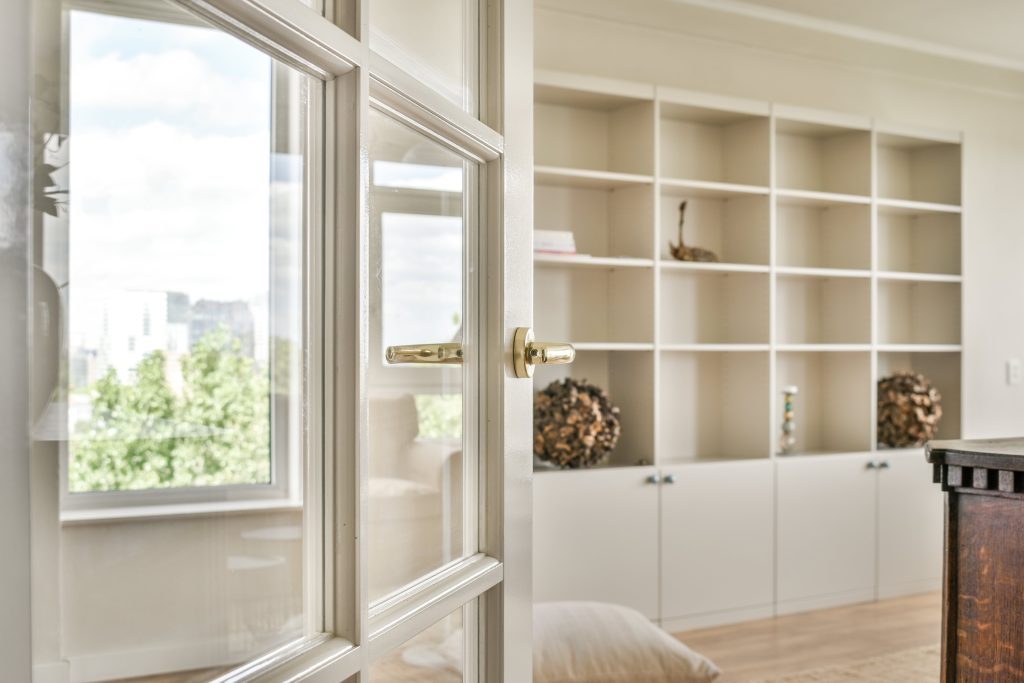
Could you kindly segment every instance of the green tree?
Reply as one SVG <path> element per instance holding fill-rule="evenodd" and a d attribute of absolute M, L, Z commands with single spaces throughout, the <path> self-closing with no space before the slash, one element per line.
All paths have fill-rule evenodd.
<path fill-rule="evenodd" d="M 140 361 L 134 383 L 123 383 L 112 369 L 92 387 L 92 416 L 79 428 L 82 437 L 74 441 L 69 465 L 69 487 L 72 492 L 254 483 L 270 482 L 269 382 L 266 371 L 260 371 L 251 359 L 242 354 L 240 341 L 222 327 L 204 336 L 182 360 L 183 390 L 176 396 L 167 379 L 166 356 L 157 350 Z"/>

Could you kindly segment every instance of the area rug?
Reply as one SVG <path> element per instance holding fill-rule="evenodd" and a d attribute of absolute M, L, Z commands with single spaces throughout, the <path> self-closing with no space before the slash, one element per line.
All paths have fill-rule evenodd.
<path fill-rule="evenodd" d="M 846 665 L 823 668 L 762 680 L 757 683 L 933 683 L 938 680 L 940 673 L 940 648 L 938 644 L 899 652 L 864 660 Z"/>

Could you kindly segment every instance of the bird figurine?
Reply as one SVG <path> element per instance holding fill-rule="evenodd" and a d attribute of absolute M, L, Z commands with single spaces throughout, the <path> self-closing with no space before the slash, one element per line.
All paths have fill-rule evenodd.
<path fill-rule="evenodd" d="M 680 205 L 680 214 L 678 228 L 678 233 L 679 245 L 674 245 L 669 243 L 670 252 L 674 258 L 681 261 L 698 262 L 718 262 L 719 258 L 713 251 L 699 247 L 688 247 L 684 244 L 683 237 L 683 232 L 685 213 L 687 202 L 683 201 Z"/>

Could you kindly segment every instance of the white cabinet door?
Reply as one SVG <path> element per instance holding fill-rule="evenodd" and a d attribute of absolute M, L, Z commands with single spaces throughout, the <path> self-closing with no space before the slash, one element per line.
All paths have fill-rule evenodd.
<path fill-rule="evenodd" d="M 794 457 L 777 460 L 777 583 L 778 613 L 787 613 L 873 599 L 875 585 L 876 515 L 877 470 L 867 468 L 874 458 L 872 453 Z"/>
<path fill-rule="evenodd" d="M 773 611 L 773 466 L 769 460 L 687 464 L 662 469 L 662 623 L 670 631 L 771 616 Z"/>
<path fill-rule="evenodd" d="M 536 602 L 560 600 L 589 600 L 615 603 L 634 608 L 653 619 L 658 618 L 658 486 L 646 480 L 656 472 L 653 468 L 630 467 L 585 471 L 545 472 L 534 476 L 534 598 Z"/>
<path fill-rule="evenodd" d="M 944 504 L 941 486 L 932 482 L 931 466 L 926 463 L 922 450 L 883 452 L 875 454 L 883 465 L 879 470 L 879 549 L 878 598 L 938 590 L 941 582 L 942 564 Z"/>

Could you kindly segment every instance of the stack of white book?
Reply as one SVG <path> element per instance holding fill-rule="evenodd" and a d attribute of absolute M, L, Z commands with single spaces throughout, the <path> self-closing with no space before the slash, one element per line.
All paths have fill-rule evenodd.
<path fill-rule="evenodd" d="M 539 230 L 534 230 L 534 253 L 562 254 L 576 254 L 576 248 L 574 236 L 571 231 Z"/>

